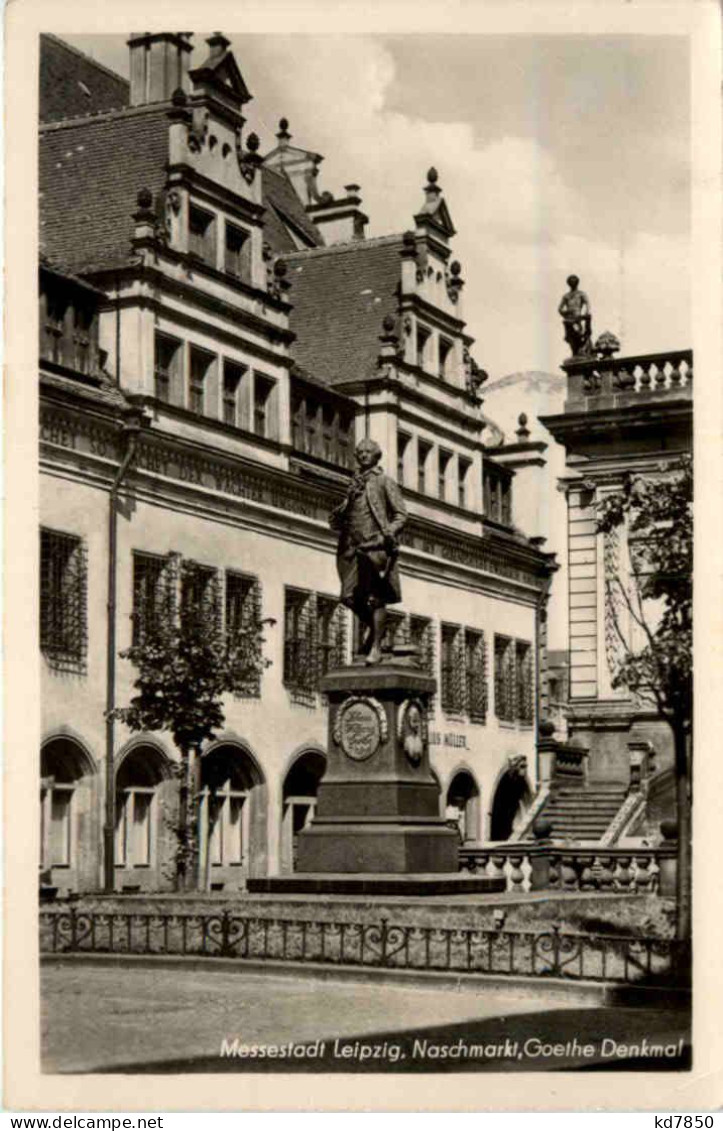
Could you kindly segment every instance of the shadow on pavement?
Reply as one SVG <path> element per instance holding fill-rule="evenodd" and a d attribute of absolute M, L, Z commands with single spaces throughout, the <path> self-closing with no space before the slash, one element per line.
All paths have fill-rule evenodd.
<path fill-rule="evenodd" d="M 692 1066 L 689 1010 L 685 1009 L 593 1008 L 533 1012 L 444 1025 L 355 1036 L 328 1036 L 312 1042 L 244 1045 L 243 1034 L 219 1034 L 219 1054 L 102 1068 L 95 1072 L 134 1073 L 316 1072 L 323 1073 L 377 1072 L 584 1071 L 686 1071 Z"/>

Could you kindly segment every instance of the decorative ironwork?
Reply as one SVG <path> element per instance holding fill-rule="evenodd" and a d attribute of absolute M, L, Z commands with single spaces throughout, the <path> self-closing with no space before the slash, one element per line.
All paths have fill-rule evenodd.
<path fill-rule="evenodd" d="M 515 645 L 513 640 L 507 637 L 496 634 L 494 639 L 495 683 L 495 713 L 500 720 L 514 722 L 516 713 Z"/>
<path fill-rule="evenodd" d="M 48 663 L 55 669 L 82 673 L 86 672 L 87 644 L 87 552 L 83 540 L 77 536 L 42 528 L 40 534 L 40 648 Z"/>
<path fill-rule="evenodd" d="M 465 628 L 464 633 L 465 661 L 465 694 L 466 710 L 471 720 L 482 723 L 486 722 L 488 693 L 487 686 L 487 665 L 485 635 L 482 631 Z"/>
<path fill-rule="evenodd" d="M 260 629 L 262 621 L 262 588 L 258 577 L 227 570 L 225 577 L 225 626 L 227 642 L 230 649 L 234 648 L 240 636 L 249 634 L 253 637 Z M 244 648 L 241 648 L 240 665 L 243 670 L 235 688 L 235 693 L 240 696 L 258 698 L 261 694 L 261 671 L 256 664 L 245 664 Z"/>
<path fill-rule="evenodd" d="M 343 922 L 332 919 L 297 919 L 238 915 L 227 910 L 211 913 L 176 913 L 83 911 L 74 909 L 40 910 L 40 950 L 42 954 L 87 953 L 203 956 L 213 959 L 263 960 L 423 971 L 443 971 L 620 983 L 675 984 L 677 942 L 671 939 L 566 933 L 556 925 L 542 931 L 518 931 L 489 928 L 440 927 L 393 924 L 385 916 L 375 922 Z"/>
<path fill-rule="evenodd" d="M 523 723 L 532 723 L 534 718 L 534 709 L 533 692 L 534 676 L 532 658 L 532 648 L 529 642 L 516 641 L 515 670 L 517 694 L 517 719 Z"/>
<path fill-rule="evenodd" d="M 315 700 L 316 666 L 314 662 L 315 616 L 315 594 L 287 587 L 285 591 L 285 610 L 284 629 L 285 635 L 283 681 L 297 701 L 313 704 Z"/>
<path fill-rule="evenodd" d="M 465 707 L 465 681 L 463 632 L 460 626 L 442 623 L 441 630 L 441 702 L 443 711 L 451 713 L 462 713 Z"/>

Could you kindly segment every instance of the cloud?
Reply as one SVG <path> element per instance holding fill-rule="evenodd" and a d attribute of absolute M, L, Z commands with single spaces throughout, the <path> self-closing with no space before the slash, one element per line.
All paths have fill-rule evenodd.
<path fill-rule="evenodd" d="M 365 209 L 371 218 L 370 234 L 383 234 L 412 227 L 412 216 L 421 204 L 427 169 L 434 164 L 458 233 L 453 250 L 464 266 L 464 308 L 470 331 L 478 338 L 477 357 L 494 376 L 517 369 L 556 369 L 566 354 L 556 308 L 571 270 L 580 275 L 593 307 L 596 333 L 607 327 L 620 335 L 626 350 L 639 351 L 686 347 L 690 342 L 688 299 L 689 248 L 684 237 L 626 233 L 623 215 L 619 245 L 597 238 L 583 186 L 570 185 L 553 154 L 534 136 L 493 138 L 486 145 L 477 128 L 480 108 L 471 104 L 469 121 L 428 121 L 433 103 L 434 75 L 429 76 L 429 103 L 420 97 L 418 113 L 387 109 L 396 74 L 393 50 L 376 38 L 361 36 L 234 37 L 238 59 L 256 97 L 249 109 L 249 122 L 261 132 L 264 146 L 272 146 L 277 116 L 289 116 L 295 143 L 325 154 L 320 186 L 336 192 L 352 181 L 361 184 Z M 624 175 L 611 166 L 610 176 Z"/>

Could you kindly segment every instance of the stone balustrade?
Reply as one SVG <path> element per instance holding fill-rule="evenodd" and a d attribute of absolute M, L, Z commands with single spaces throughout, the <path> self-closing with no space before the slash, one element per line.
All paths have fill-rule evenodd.
<path fill-rule="evenodd" d="M 655 847 L 611 848 L 506 842 L 492 845 L 468 845 L 460 850 L 460 867 L 463 871 L 505 878 L 508 892 L 548 891 L 552 893 L 596 891 L 602 893 L 674 895 L 675 889 L 676 844 L 669 842 Z"/>
<path fill-rule="evenodd" d="M 564 364 L 568 377 L 568 404 L 593 398 L 603 400 L 610 398 L 610 403 L 619 403 L 620 398 L 640 398 L 679 395 L 692 395 L 693 372 L 693 350 L 679 350 L 660 353 L 623 357 L 601 357 L 593 359 L 571 359 Z"/>

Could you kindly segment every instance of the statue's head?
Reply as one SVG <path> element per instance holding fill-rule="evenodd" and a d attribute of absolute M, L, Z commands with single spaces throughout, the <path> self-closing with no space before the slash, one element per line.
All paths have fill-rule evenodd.
<path fill-rule="evenodd" d="M 568 277 L 566 281 L 569 287 L 574 290 L 578 287 L 580 281 L 578 276 L 573 274 Z"/>
<path fill-rule="evenodd" d="M 367 436 L 360 441 L 355 450 L 356 459 L 359 465 L 362 469 L 366 469 L 375 466 L 381 458 L 382 454 L 381 448 L 375 441 Z"/>

